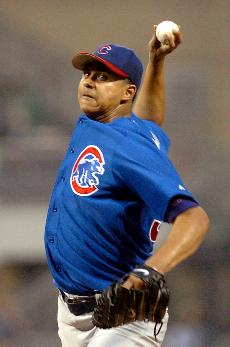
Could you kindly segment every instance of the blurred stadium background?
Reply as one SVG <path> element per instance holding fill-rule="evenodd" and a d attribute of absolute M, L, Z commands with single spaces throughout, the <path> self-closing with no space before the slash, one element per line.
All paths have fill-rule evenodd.
<path fill-rule="evenodd" d="M 0 347 L 48 347 L 61 346 L 57 337 L 56 314 L 56 292 L 47 269 L 43 245 L 43 232 L 48 202 L 55 175 L 79 111 L 75 98 L 75 91 L 80 75 L 71 65 L 71 57 L 77 50 L 91 50 L 105 42 L 114 42 L 132 47 L 146 64 L 147 58 L 147 43 L 152 34 L 152 26 L 168 18 L 181 25 L 184 39 L 180 48 L 167 59 L 165 71 L 166 77 L 167 110 L 165 128 L 172 138 L 171 156 L 185 181 L 209 213 L 212 223 L 211 232 L 199 252 L 167 276 L 173 297 L 170 306 L 171 319 L 164 347 L 230 347 L 230 287 L 229 248 L 230 244 L 229 221 L 230 191 L 229 187 L 230 167 L 229 153 L 230 149 L 229 88 L 229 18 L 230 2 L 226 0 L 181 1 L 129 0 L 87 0 L 45 0 L 2 0 L 0 8 L 1 67 L 0 74 L 1 91 L 0 134 Z M 161 229 L 160 242 L 166 237 L 169 227 L 165 226 Z"/>

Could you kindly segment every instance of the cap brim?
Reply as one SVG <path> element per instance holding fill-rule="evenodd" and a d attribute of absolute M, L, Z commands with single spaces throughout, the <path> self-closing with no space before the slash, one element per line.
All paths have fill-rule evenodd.
<path fill-rule="evenodd" d="M 127 78 L 128 77 L 127 73 L 126 73 L 120 69 L 116 66 L 109 62 L 91 53 L 84 52 L 80 52 L 74 56 L 72 60 L 72 64 L 76 69 L 83 70 L 87 64 L 95 61 L 99 61 L 112 71 L 120 76 Z"/>

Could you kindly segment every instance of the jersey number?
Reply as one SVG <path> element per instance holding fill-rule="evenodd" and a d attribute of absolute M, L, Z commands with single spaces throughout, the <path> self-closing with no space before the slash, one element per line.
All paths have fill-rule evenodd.
<path fill-rule="evenodd" d="M 158 234 L 161 222 L 161 221 L 155 219 L 152 223 L 151 228 L 150 226 L 149 237 L 152 242 L 155 242 Z"/>

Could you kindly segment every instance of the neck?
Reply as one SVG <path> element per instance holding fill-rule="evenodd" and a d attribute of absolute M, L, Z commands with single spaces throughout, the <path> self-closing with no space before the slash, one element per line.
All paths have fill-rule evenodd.
<path fill-rule="evenodd" d="M 131 113 L 131 109 L 128 105 L 124 107 L 124 105 L 119 105 L 118 107 L 111 111 L 107 113 L 101 114 L 87 114 L 88 117 L 102 123 L 107 123 L 111 122 L 115 119 L 123 117 L 130 117 Z"/>

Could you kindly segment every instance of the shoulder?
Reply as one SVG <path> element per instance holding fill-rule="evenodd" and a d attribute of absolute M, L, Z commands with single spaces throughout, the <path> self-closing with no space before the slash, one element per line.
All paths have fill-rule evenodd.
<path fill-rule="evenodd" d="M 141 132 L 148 136 L 151 141 L 155 144 L 158 149 L 166 153 L 168 153 L 168 151 L 170 147 L 170 140 L 168 136 L 164 130 L 154 122 L 146 120 L 142 120 L 134 114 L 133 113 L 131 117 L 133 122 L 137 124 L 137 125 L 141 130 Z"/>

